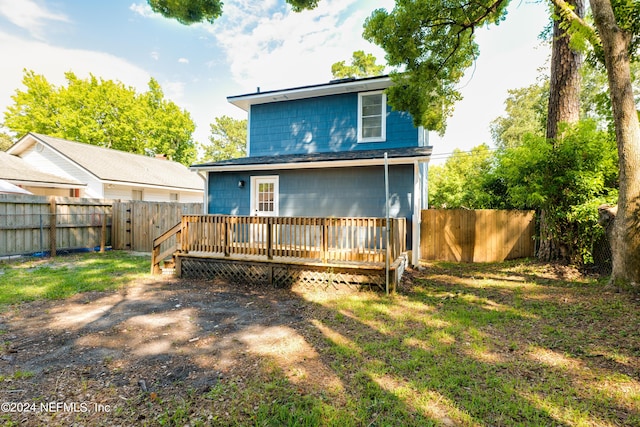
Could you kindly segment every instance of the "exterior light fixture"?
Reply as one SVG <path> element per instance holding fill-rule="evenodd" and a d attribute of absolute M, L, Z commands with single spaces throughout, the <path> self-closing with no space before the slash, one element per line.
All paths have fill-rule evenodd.
<path fill-rule="evenodd" d="M 241 189 L 245 187 L 245 181 L 243 180 L 239 180 L 238 184 L 238 188 L 242 188 Z"/>

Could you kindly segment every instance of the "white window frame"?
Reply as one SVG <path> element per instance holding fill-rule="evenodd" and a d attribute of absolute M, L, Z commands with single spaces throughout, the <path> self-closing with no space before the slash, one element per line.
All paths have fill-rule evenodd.
<path fill-rule="evenodd" d="M 279 175 L 269 175 L 267 176 L 251 176 L 251 185 L 250 189 L 251 193 L 250 202 L 250 211 L 252 216 L 279 216 Z M 274 183 L 274 211 L 268 214 L 264 212 L 257 212 L 258 204 L 258 191 L 260 183 Z"/>
<path fill-rule="evenodd" d="M 386 141 L 386 123 L 387 109 L 386 94 L 382 91 L 374 91 L 370 92 L 358 93 L 358 142 L 381 142 Z M 363 135 L 363 97 L 370 96 L 373 95 L 381 95 L 381 135 L 374 137 L 368 137 L 366 139 Z"/>

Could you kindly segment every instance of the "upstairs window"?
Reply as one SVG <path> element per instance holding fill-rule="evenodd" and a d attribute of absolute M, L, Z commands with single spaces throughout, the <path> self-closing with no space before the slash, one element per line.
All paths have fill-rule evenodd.
<path fill-rule="evenodd" d="M 376 142 L 385 141 L 386 137 L 386 95 L 382 92 L 371 92 L 358 94 L 358 142 Z"/>

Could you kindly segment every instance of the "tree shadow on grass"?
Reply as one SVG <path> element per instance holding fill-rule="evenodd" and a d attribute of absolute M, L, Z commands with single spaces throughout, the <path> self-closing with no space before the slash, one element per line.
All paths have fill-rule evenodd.
<path fill-rule="evenodd" d="M 14 361 L 0 360 L 0 374 L 7 375 L 18 370 L 32 370 L 36 376 L 24 381 L 15 379 L 11 386 L 16 399 L 98 400 L 117 409 L 107 414 L 56 414 L 87 423 L 111 422 L 183 425 L 187 422 L 220 425 L 520 425 L 631 424 L 638 419 L 637 412 L 623 403 L 634 401 L 605 392 L 598 394 L 581 363 L 596 370 L 598 378 L 616 376 L 615 366 L 600 366 L 587 355 L 574 355 L 567 351 L 576 341 L 571 335 L 577 326 L 563 326 L 571 314 L 564 301 L 540 298 L 540 289 L 457 282 L 453 284 L 440 273 L 417 278 L 397 296 L 387 297 L 370 291 L 336 296 L 321 292 L 308 292 L 179 280 L 156 280 L 114 293 L 81 295 L 65 301 L 34 305 L 40 313 L 25 313 L 0 319 L 9 350 L 1 353 Z M 34 426 L 48 420 L 47 413 L 28 418 Z M 637 367 L 625 374 L 631 388 Z"/>

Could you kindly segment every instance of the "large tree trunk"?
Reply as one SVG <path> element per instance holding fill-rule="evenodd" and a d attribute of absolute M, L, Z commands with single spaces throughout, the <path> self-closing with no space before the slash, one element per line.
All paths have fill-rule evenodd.
<path fill-rule="evenodd" d="M 546 137 L 552 144 L 558 135 L 558 123 L 574 123 L 579 120 L 580 110 L 580 68 L 582 64 L 582 54 L 571 49 L 569 44 L 570 39 L 561 27 L 562 22 L 559 17 L 554 23 L 550 78 L 550 85 Z M 549 213 L 543 208 L 540 215 L 540 245 L 538 255 L 539 259 L 543 261 L 561 260 L 568 261 L 569 251 L 564 250 L 559 239 L 551 228 L 559 229 L 556 219 L 549 217 Z M 584 0 L 571 0 L 567 2 L 574 7 L 574 11 L 579 17 L 584 17 Z"/>
<path fill-rule="evenodd" d="M 631 35 L 620 28 L 617 24 L 610 0 L 590 0 L 595 23 L 601 38 L 607 72 L 615 126 L 619 160 L 619 189 L 618 208 L 611 232 L 611 246 L 613 259 L 611 283 L 617 286 L 630 286 L 640 290 L 640 126 L 636 109 L 631 81 L 629 50 Z"/>

